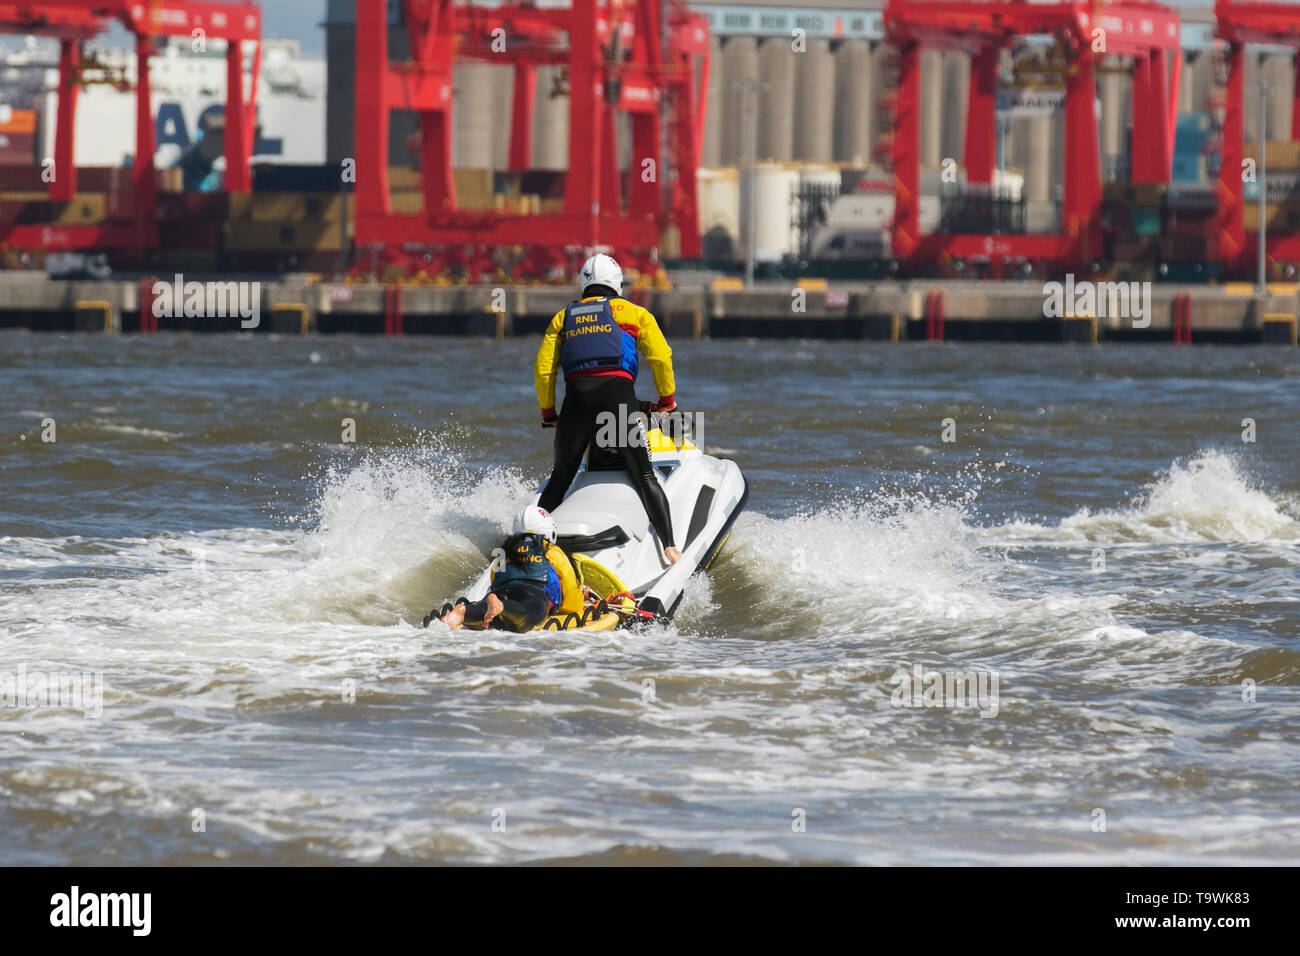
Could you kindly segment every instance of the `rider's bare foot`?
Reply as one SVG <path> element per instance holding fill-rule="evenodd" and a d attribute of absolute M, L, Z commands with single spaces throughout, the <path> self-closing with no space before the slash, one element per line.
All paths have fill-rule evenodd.
<path fill-rule="evenodd" d="M 454 630 L 460 626 L 463 622 L 466 609 L 466 605 L 462 603 L 455 606 L 440 618 L 441 622 L 447 625 L 450 629 Z"/>
<path fill-rule="evenodd" d="M 671 546 L 664 549 L 665 557 L 671 565 L 677 563 L 682 557 L 680 550 Z"/>
<path fill-rule="evenodd" d="M 505 609 L 502 601 L 496 594 L 490 593 L 487 597 L 488 611 L 484 618 L 484 627 L 490 625 L 491 621 Z"/>

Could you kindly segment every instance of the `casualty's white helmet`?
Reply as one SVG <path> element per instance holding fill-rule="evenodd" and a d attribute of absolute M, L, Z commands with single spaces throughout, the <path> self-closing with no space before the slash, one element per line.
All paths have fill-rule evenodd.
<path fill-rule="evenodd" d="M 597 285 L 605 286 L 611 289 L 618 295 L 622 295 L 623 277 L 621 268 L 613 258 L 603 253 L 589 257 L 583 265 L 578 278 L 580 291 L 585 292 L 590 286 Z"/>
<path fill-rule="evenodd" d="M 554 519 L 548 511 L 536 506 L 527 506 L 516 518 L 514 531 L 517 535 L 526 533 L 540 535 L 550 542 L 555 544 L 557 535 Z"/>

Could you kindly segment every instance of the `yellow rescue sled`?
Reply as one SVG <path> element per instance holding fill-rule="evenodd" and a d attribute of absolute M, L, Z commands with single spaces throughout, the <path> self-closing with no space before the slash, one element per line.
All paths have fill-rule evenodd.
<path fill-rule="evenodd" d="M 584 611 L 550 615 L 536 630 L 573 631 L 609 631 L 617 628 L 632 618 L 636 611 L 636 599 L 615 575 L 596 561 L 581 554 L 573 554 L 569 556 L 580 584 L 586 596 Z M 465 627 L 474 630 L 484 630 L 482 623 L 465 622 Z"/>

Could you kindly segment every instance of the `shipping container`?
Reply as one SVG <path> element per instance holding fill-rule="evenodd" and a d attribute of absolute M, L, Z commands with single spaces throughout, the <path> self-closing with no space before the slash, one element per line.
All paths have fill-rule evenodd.
<path fill-rule="evenodd" d="M 354 185 L 343 180 L 343 168 L 339 163 L 318 165 L 257 164 L 253 168 L 253 188 L 255 192 L 317 192 L 350 191 Z"/>
<path fill-rule="evenodd" d="M 1163 259 L 1170 262 L 1204 262 L 1210 254 L 1210 243 L 1207 235 L 1193 233 L 1189 234 L 1175 233 L 1166 236 L 1163 243 Z"/>
<path fill-rule="evenodd" d="M 184 273 L 189 275 L 218 273 L 220 265 L 220 246 L 219 242 L 210 248 L 180 248 L 163 246 L 160 250 L 160 260 L 158 271 L 167 271 Z"/>
<path fill-rule="evenodd" d="M 228 252 L 290 251 L 297 252 L 338 252 L 343 246 L 343 233 L 340 222 L 317 222 L 313 223 L 293 222 L 266 222 L 243 220 L 232 220 L 226 223 L 224 249 Z"/>
<path fill-rule="evenodd" d="M 424 210 L 423 194 L 418 191 L 408 191 L 394 192 L 390 196 L 391 211 L 396 214 L 421 214 Z M 349 222 L 354 220 L 350 217 Z"/>
<path fill-rule="evenodd" d="M 1172 185 L 1166 195 L 1165 207 L 1167 212 L 1192 213 L 1213 213 L 1217 210 L 1218 194 L 1216 185 Z"/>
<path fill-rule="evenodd" d="M 493 197 L 493 209 L 497 212 L 504 215 L 532 215 L 540 212 L 540 197 L 531 194 L 511 197 L 499 195 Z"/>
<path fill-rule="evenodd" d="M 106 207 L 105 196 L 97 194 L 78 194 L 72 202 L 59 202 L 48 200 L 44 191 L 35 192 L 9 192 L 0 194 L 0 223 L 9 224 L 67 226 L 100 224 L 104 221 Z"/>
<path fill-rule="evenodd" d="M 1273 170 L 1295 170 L 1300 169 L 1300 141 L 1292 140 L 1266 141 L 1264 153 L 1267 168 Z M 1247 141 L 1245 145 L 1244 155 L 1258 163 L 1260 154 L 1258 141 Z"/>
<path fill-rule="evenodd" d="M 232 202 L 247 196 L 247 194 L 207 193 L 170 191 L 158 193 L 158 206 L 157 217 L 160 222 L 185 224 L 200 220 L 208 220 L 223 221 L 229 215 Z"/>
<path fill-rule="evenodd" d="M 106 215 L 108 219 L 120 220 L 133 219 L 137 212 L 134 200 L 135 190 L 132 175 L 133 170 L 125 166 L 111 169 L 105 191 L 106 203 Z"/>
<path fill-rule="evenodd" d="M 34 134 L 28 133 L 0 132 L 0 165 L 19 166 L 27 166 L 37 162 L 37 140 Z"/>
<path fill-rule="evenodd" d="M 36 164 L 21 166 L 0 165 L 0 196 L 7 192 L 20 191 L 48 191 L 48 184 L 42 180 L 42 168 Z"/>
<path fill-rule="evenodd" d="M 220 271 L 224 273 L 246 272 L 259 273 L 272 273 L 288 271 L 316 273 L 333 273 L 340 268 L 340 253 L 336 251 L 311 251 L 291 250 L 269 251 L 253 250 L 249 251 L 225 251 L 219 258 Z"/>
<path fill-rule="evenodd" d="M 35 192 L 48 193 L 50 185 L 45 179 L 45 168 L 34 162 L 24 166 L 0 166 L 0 192 Z M 109 191 L 117 184 L 132 181 L 133 170 L 129 167 L 79 166 L 77 170 L 77 193 L 101 193 Z M 160 183 L 163 171 L 159 170 Z"/>
<path fill-rule="evenodd" d="M 1155 260 L 1158 256 L 1161 241 L 1157 235 L 1142 235 L 1137 237 L 1124 237 L 1117 240 L 1112 249 L 1113 262 L 1120 263 L 1146 262 Z"/>
<path fill-rule="evenodd" d="M 493 188 L 494 184 L 493 169 L 466 167 L 454 169 L 453 174 L 458 209 L 493 209 L 495 205 Z"/>
<path fill-rule="evenodd" d="M 218 252 L 221 248 L 224 240 L 225 224 L 221 218 L 207 218 L 176 222 L 159 222 L 159 249 L 163 251 L 177 250 Z"/>
<path fill-rule="evenodd" d="M 405 190 L 406 191 L 422 189 L 421 170 L 407 167 L 389 167 L 389 188 L 393 191 Z"/>
<path fill-rule="evenodd" d="M 536 193 L 544 199 L 564 199 L 567 176 L 564 170 L 529 170 L 522 175 L 520 181 L 520 191 L 526 193 Z"/>
<path fill-rule="evenodd" d="M 1271 231 L 1286 232 L 1300 232 L 1300 205 L 1294 204 L 1268 203 L 1266 214 L 1266 229 Z M 1247 232 L 1259 231 L 1259 208 L 1257 203 L 1246 203 L 1243 209 L 1244 227 Z"/>
<path fill-rule="evenodd" d="M 1103 183 L 1103 202 L 1119 203 L 1130 207 L 1153 208 L 1161 207 L 1168 189 L 1167 183 L 1115 183 Z"/>
<path fill-rule="evenodd" d="M 345 193 L 336 191 L 323 193 L 313 192 L 291 192 L 281 193 L 259 192 L 231 195 L 229 203 L 229 218 L 233 221 L 246 221 L 276 223 L 291 222 L 337 222 L 343 217 Z"/>

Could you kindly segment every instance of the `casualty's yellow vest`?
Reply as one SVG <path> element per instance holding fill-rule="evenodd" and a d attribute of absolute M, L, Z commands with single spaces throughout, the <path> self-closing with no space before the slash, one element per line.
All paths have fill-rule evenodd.
<path fill-rule="evenodd" d="M 548 542 L 546 546 L 546 557 L 557 574 L 561 586 L 562 598 L 561 604 L 552 613 L 580 613 L 583 608 L 582 594 L 574 568 L 569 558 L 561 548 Z"/>

